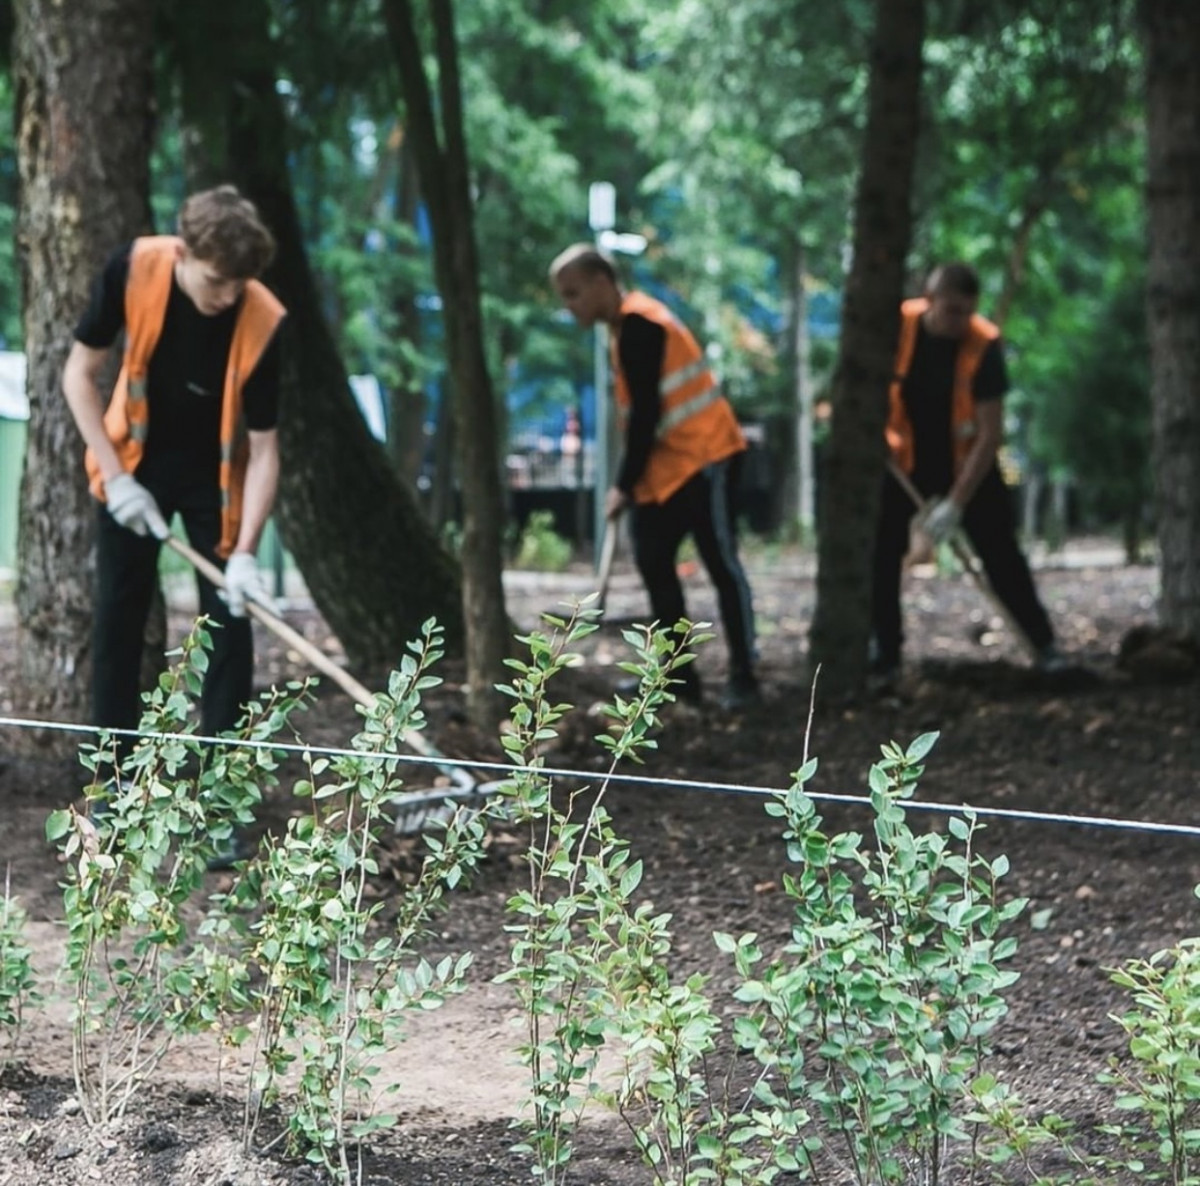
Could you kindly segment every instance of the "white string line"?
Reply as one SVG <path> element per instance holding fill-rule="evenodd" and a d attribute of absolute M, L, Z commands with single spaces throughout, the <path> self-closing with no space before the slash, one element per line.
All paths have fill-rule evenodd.
<path fill-rule="evenodd" d="M 52 721 L 0 716 L 0 726 L 78 733 L 119 735 L 164 741 L 178 741 L 293 753 L 309 758 L 315 755 L 400 762 L 413 765 L 461 768 L 470 771 L 496 772 L 510 779 L 522 774 L 570 778 L 582 781 L 610 781 L 685 792 L 700 791 L 774 799 L 786 793 L 786 789 L 735 783 L 670 779 L 645 775 L 543 766 L 522 766 L 507 763 L 387 752 L 381 753 L 345 748 L 211 736 L 192 733 L 165 733 L 109 728 Z M 971 814 L 976 817 L 1095 827 L 1105 829 L 1200 837 L 1200 826 L 1129 819 L 934 802 L 906 799 L 898 803 L 903 809 L 948 815 Z M 804 790 L 807 797 L 814 801 L 852 806 L 871 806 L 871 797 Z M 451 787 L 443 798 L 462 797 L 451 794 Z"/>

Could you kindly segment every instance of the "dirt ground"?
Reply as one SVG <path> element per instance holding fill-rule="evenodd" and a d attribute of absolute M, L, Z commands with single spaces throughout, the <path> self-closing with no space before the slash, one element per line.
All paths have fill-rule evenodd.
<path fill-rule="evenodd" d="M 897 692 L 840 706 L 817 697 L 810 744 L 821 765 L 810 791 L 858 796 L 881 743 L 941 731 L 920 795 L 929 801 L 1178 824 L 1193 824 L 1200 785 L 1200 679 L 1129 669 L 1117 661 L 1119 643 L 1134 626 L 1153 622 L 1157 576 L 1152 567 L 1124 567 L 1109 548 L 1078 544 L 1040 566 L 1039 583 L 1066 650 L 1081 670 L 1055 680 L 1032 673 L 1001 624 L 964 580 L 919 569 L 907 578 L 908 666 Z M 62 951 L 60 868 L 42 833 L 46 812 L 71 800 L 80 782 L 78 769 L 61 759 L 17 756 L 11 730 L 0 727 L 0 857 L 26 910 L 47 1002 L 28 1018 L 18 1062 L 0 1072 L 0 1186 L 105 1182 L 112 1186 L 292 1186 L 323 1181 L 312 1167 L 239 1149 L 239 1065 L 209 1043 L 183 1043 L 123 1122 L 89 1132 L 74 1100 L 66 1003 L 52 978 Z M 1194 838 L 1077 824 L 993 819 L 981 841 L 986 852 L 1010 856 L 1009 891 L 1032 899 L 1018 927 L 1020 977 L 999 1031 L 993 1068 L 1038 1109 L 1051 1109 L 1086 1127 L 1110 1115 L 1108 1094 L 1095 1077 L 1124 1044 L 1109 1014 L 1125 1006 L 1104 969 L 1200 932 L 1194 887 L 1200 880 L 1200 847 Z M 442 921 L 439 949 L 475 952 L 470 987 L 442 1010 L 419 1017 L 382 1077 L 398 1085 L 399 1127 L 372 1143 L 364 1180 L 403 1186 L 498 1186 L 530 1180 L 528 1163 L 511 1150 L 522 1088 L 516 1011 L 507 990 L 492 981 L 509 963 L 503 904 L 522 879 L 519 852 L 499 838 L 473 887 L 456 898 Z M 644 892 L 658 907 L 674 912 L 676 972 L 708 971 L 716 994 L 726 986 L 729 969 L 710 932 L 756 930 L 767 946 L 788 936 L 789 908 L 778 886 L 785 855 L 759 799 L 686 788 L 619 786 L 609 793 L 615 821 L 646 865 Z M 805 636 L 814 598 L 810 566 L 793 555 L 762 552 L 752 562 L 766 703 L 741 716 L 677 707 L 645 772 L 663 778 L 783 788 L 802 759 L 810 690 L 804 671 Z M 618 1186 L 650 1182 L 620 1124 L 598 1113 L 584 1130 L 573 1181 Z M 449 753 L 481 759 L 499 754 L 494 740 L 473 736 L 460 711 L 457 667 L 445 665 L 446 684 L 427 700 L 433 738 Z M 558 695 L 586 710 L 611 689 L 623 651 L 618 632 L 607 627 L 587 642 L 588 665 L 567 674 Z M 551 577 L 511 574 L 509 610 L 521 627 L 589 583 L 585 574 Z M 326 689 L 301 724 L 310 744 L 345 744 L 355 730 L 353 706 L 337 689 Z M 584 717 L 569 728 L 557 759 L 579 770 L 599 767 L 593 722 Z M 259 681 L 265 685 L 306 671 L 268 636 L 259 637 Z M 609 610 L 617 619 L 642 616 L 646 604 L 633 573 L 616 575 Z M 21 714 L 8 694 L 15 642 L 13 627 L 0 620 L 0 714 Z M 301 600 L 288 617 L 315 640 L 337 651 L 318 617 Z M 696 619 L 716 611 L 704 577 L 688 575 L 689 608 Z M 829 828 L 865 827 L 869 816 L 851 804 L 823 808 Z M 723 650 L 718 640 L 699 661 L 708 687 L 720 687 Z M 412 843 L 397 840 L 384 867 L 413 861 Z M 289 811 L 282 793 L 265 812 L 264 826 L 275 826 Z M 185 630 L 186 618 L 176 611 L 171 629 Z"/>

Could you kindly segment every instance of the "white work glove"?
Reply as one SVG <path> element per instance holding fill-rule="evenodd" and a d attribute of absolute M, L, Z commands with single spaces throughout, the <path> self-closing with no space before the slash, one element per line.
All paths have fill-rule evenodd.
<path fill-rule="evenodd" d="M 235 552 L 228 560 L 224 574 L 225 589 L 224 596 L 233 617 L 243 618 L 247 615 L 246 603 L 251 600 L 278 617 L 279 609 L 267 590 L 253 554 L 248 552 Z"/>
<path fill-rule="evenodd" d="M 129 473 L 122 473 L 104 482 L 107 510 L 119 524 L 140 536 L 150 534 L 160 540 L 165 540 L 169 534 L 167 524 L 152 494 Z"/>
<path fill-rule="evenodd" d="M 937 545 L 947 541 L 959 527 L 962 517 L 962 512 L 956 502 L 949 498 L 943 498 L 936 501 L 925 515 L 921 523 L 921 529 L 931 542 Z"/>

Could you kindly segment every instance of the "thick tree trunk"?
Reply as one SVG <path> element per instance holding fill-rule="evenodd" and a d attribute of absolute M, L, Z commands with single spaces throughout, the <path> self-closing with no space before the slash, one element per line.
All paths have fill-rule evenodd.
<path fill-rule="evenodd" d="M 923 0 L 877 0 L 862 165 L 855 206 L 854 257 L 846 287 L 831 431 L 821 498 L 817 603 L 811 633 L 812 661 L 821 664 L 825 689 L 841 695 L 859 686 L 865 677 L 869 636 L 872 552 L 885 452 L 886 401 L 898 333 L 905 261 L 911 235 L 911 193 L 918 137 L 924 18 Z"/>
<path fill-rule="evenodd" d="M 256 204 L 278 240 L 279 252 L 267 279 L 289 310 L 284 329 L 284 384 L 280 422 L 282 468 L 278 514 L 282 533 L 321 612 L 357 665 L 395 665 L 425 619 L 435 615 L 446 631 L 447 644 L 457 650 L 463 643 L 459 571 L 434 535 L 413 494 L 392 467 L 383 446 L 371 437 L 350 393 L 346 373 L 323 315 L 306 253 L 287 164 L 287 123 L 275 85 L 275 56 L 265 0 L 212 0 L 187 8 L 174 41 L 184 76 L 185 115 L 225 148 L 210 157 L 215 179 L 233 179 Z"/>
<path fill-rule="evenodd" d="M 467 633 L 468 705 L 472 722 L 486 729 L 502 717 L 506 703 L 493 687 L 502 676 L 508 629 L 503 596 L 501 536 L 504 504 L 496 456 L 496 408 L 484 350 L 479 275 L 463 123 L 456 43 L 451 0 L 434 0 L 431 4 L 437 62 L 442 134 L 441 142 L 409 0 L 384 0 L 384 15 L 400 71 L 408 122 L 433 229 L 436 274 L 445 320 L 451 397 L 454 403 L 459 470 L 463 496 L 463 607 Z"/>
<path fill-rule="evenodd" d="M 1200 28 L 1194 0 L 1143 0 L 1141 7 L 1146 59 L 1148 143 L 1147 197 L 1149 240 L 1147 311 L 1152 377 L 1153 425 L 1153 459 L 1158 505 L 1157 524 L 1162 586 L 1160 613 L 1163 624 L 1200 640 Z"/>
<path fill-rule="evenodd" d="M 394 385 L 388 392 L 388 447 L 394 466 L 411 488 L 418 489 L 424 461 L 426 397 L 419 377 L 413 376 Z M 419 206 L 420 191 L 414 154 L 408 137 L 404 136 L 398 154 L 398 175 L 396 189 L 397 219 L 407 227 L 415 228 Z M 396 311 L 399 336 L 417 351 L 421 346 L 422 334 L 415 292 L 407 292 L 397 300 Z M 408 253 L 414 249 L 406 246 L 400 249 Z"/>
<path fill-rule="evenodd" d="M 18 700 L 28 712 L 75 719 L 85 718 L 89 684 L 95 503 L 87 493 L 82 464 L 82 443 L 61 392 L 61 375 L 75 323 L 86 304 L 92 276 L 115 246 L 149 226 L 148 184 L 152 99 L 151 0 L 21 0 L 16 5 L 15 56 L 17 144 L 21 184 L 18 233 L 22 275 L 30 419 L 19 519 L 17 606 L 19 641 Z"/>

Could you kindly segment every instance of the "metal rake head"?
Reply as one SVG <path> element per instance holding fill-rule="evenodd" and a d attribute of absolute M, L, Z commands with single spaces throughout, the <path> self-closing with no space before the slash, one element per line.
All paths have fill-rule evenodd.
<path fill-rule="evenodd" d="M 395 805 L 394 833 L 400 835 L 411 835 L 445 826 L 459 810 L 478 812 L 486 803 L 508 780 L 499 779 L 466 787 L 455 787 L 413 792 L 398 799 Z"/>

